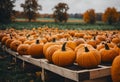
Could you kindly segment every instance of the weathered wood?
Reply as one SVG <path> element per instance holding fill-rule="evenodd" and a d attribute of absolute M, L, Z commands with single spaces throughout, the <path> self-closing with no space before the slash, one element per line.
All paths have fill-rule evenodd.
<path fill-rule="evenodd" d="M 24 55 L 22 56 L 18 55 L 18 53 L 4 47 L 5 51 L 7 52 L 16 58 L 18 58 L 24 61 L 25 62 L 27 62 L 37 66 L 41 68 L 42 68 L 42 79 L 44 82 L 45 78 L 44 70 L 48 70 L 54 73 L 69 79 L 73 80 L 77 82 L 96 82 L 94 81 L 101 82 L 96 80 L 102 80 L 99 78 L 104 78 L 105 81 L 106 79 L 104 77 L 111 75 L 110 72 L 111 66 L 108 66 L 100 65 L 96 68 L 92 69 L 84 69 L 77 66 L 79 65 L 75 64 L 74 64 L 72 69 L 72 66 L 66 67 L 61 67 L 48 62 L 47 59 L 37 59 L 33 58 L 29 55 Z"/>

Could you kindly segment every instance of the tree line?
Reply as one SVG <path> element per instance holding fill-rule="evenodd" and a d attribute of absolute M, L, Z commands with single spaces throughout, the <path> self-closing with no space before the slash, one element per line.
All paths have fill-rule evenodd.
<path fill-rule="evenodd" d="M 55 5 L 53 9 L 52 7 L 53 13 L 54 14 L 46 15 L 48 14 L 44 15 L 44 16 L 40 14 L 39 13 L 39 12 L 37 11 L 42 10 L 42 5 L 38 4 L 38 0 L 25 0 L 25 2 L 20 5 L 23 9 L 23 12 L 20 12 L 16 11 L 13 9 L 15 5 L 14 4 L 16 0 L 0 0 L 0 23 L 8 23 L 15 19 L 17 17 L 22 17 L 26 18 L 30 23 L 33 19 L 35 21 L 37 17 L 43 16 L 43 17 L 46 16 L 51 17 L 49 18 L 54 18 L 54 21 L 57 22 L 67 22 L 68 18 L 71 17 L 72 17 L 72 15 L 67 13 L 67 12 L 69 9 L 69 8 L 68 4 L 64 3 L 61 2 Z M 86 13 L 80 14 L 74 14 L 75 19 L 76 18 L 81 17 L 79 18 L 83 18 L 84 22 L 87 23 L 94 24 L 96 23 L 96 19 L 102 20 L 102 21 L 106 23 L 111 24 L 118 22 L 120 22 L 120 12 L 119 14 L 117 10 L 115 10 L 117 9 L 113 7 L 109 7 L 103 12 L 105 13 L 100 14 L 96 14 L 94 9 L 90 9 L 85 12 Z"/>

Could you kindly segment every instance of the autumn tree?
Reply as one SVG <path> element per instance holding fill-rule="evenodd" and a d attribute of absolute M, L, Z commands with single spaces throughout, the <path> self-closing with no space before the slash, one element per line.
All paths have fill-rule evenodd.
<path fill-rule="evenodd" d="M 54 10 L 53 15 L 53 16 L 55 20 L 55 22 L 64 22 L 62 21 L 67 22 L 68 18 L 68 16 L 67 12 L 69 8 L 67 4 L 65 3 L 59 3 L 52 9 Z"/>
<path fill-rule="evenodd" d="M 11 16 L 13 12 L 13 9 L 15 0 L 0 0 L 0 23 L 7 23 L 11 22 L 12 18 Z"/>
<path fill-rule="evenodd" d="M 108 7 L 110 8 L 107 8 L 102 16 L 102 20 L 107 23 L 110 24 L 116 23 L 119 19 L 118 20 L 119 16 L 119 15 L 117 11 L 114 7 L 112 8 Z"/>
<path fill-rule="evenodd" d="M 23 7 L 24 11 L 25 17 L 28 18 L 29 22 L 31 22 L 31 20 L 36 20 L 37 15 L 37 11 L 42 9 L 42 6 L 38 4 L 38 0 L 25 0 L 25 3 L 20 5 L 22 6 L 20 7 Z"/>
<path fill-rule="evenodd" d="M 83 18 L 86 23 L 94 24 L 96 21 L 96 15 L 94 9 L 89 9 L 91 10 L 87 10 L 83 15 Z"/>

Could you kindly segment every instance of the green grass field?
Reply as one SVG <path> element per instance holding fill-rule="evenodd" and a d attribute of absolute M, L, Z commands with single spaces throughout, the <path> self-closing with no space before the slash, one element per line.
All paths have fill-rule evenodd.
<path fill-rule="evenodd" d="M 70 18 L 67 23 L 55 23 L 53 19 L 46 18 L 42 19 L 44 18 L 40 18 L 35 22 L 28 22 L 24 19 L 18 19 L 20 20 L 16 19 L 18 20 L 17 22 L 13 22 L 9 24 L 2 24 L 0 25 L 0 29 L 4 29 L 13 27 L 17 29 L 21 29 L 25 28 L 28 29 L 32 29 L 34 26 L 34 28 L 47 26 L 50 27 L 58 27 L 60 29 L 70 29 L 85 30 L 120 30 L 120 23 L 115 24 L 111 25 L 109 25 L 105 23 L 97 21 L 96 24 L 87 24 L 83 22 L 84 21 L 80 19 Z"/>

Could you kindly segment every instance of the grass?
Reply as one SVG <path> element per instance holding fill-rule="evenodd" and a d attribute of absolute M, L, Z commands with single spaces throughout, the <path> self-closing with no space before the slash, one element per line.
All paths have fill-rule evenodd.
<path fill-rule="evenodd" d="M 109 25 L 105 23 L 99 21 L 98 20 L 96 24 L 86 24 L 82 21 L 84 20 L 73 18 L 69 18 L 67 23 L 57 23 L 53 22 L 53 19 L 47 18 L 40 18 L 36 19 L 40 21 L 35 22 L 28 22 L 24 20 L 26 19 L 19 19 L 19 21 L 17 22 L 13 22 L 9 24 L 2 24 L 0 25 L 0 29 L 4 29 L 13 27 L 17 29 L 24 29 L 24 28 L 28 29 L 32 29 L 34 26 L 34 28 L 47 26 L 50 27 L 58 27 L 60 29 L 70 29 L 85 30 L 120 30 L 120 23 L 111 25 Z M 22 20 L 24 21 L 21 21 Z"/>

